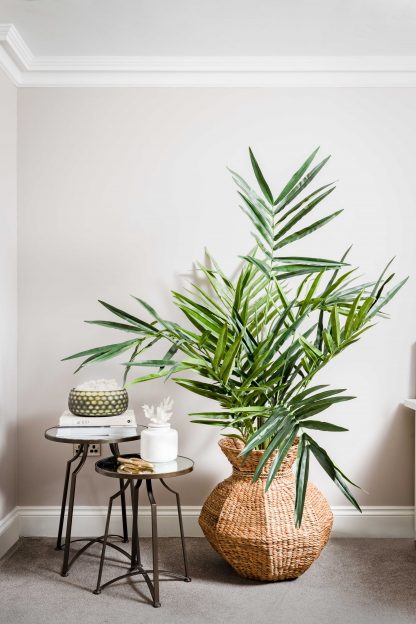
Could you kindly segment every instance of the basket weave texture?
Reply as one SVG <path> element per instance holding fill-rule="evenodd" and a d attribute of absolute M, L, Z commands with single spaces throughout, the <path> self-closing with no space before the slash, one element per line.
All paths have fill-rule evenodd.
<path fill-rule="evenodd" d="M 264 451 L 253 450 L 245 461 L 239 455 L 243 445 L 238 439 L 226 438 L 219 442 L 220 447 L 233 467 L 233 474 L 217 485 L 207 499 L 200 514 L 199 523 L 206 537 L 214 549 L 243 577 L 265 581 L 275 581 L 293 579 L 303 574 L 318 557 L 329 538 L 333 521 L 333 514 L 326 499 L 312 483 L 308 484 L 301 527 L 296 529 L 294 520 L 295 481 L 292 468 L 297 452 L 297 442 L 293 445 L 269 489 L 265 493 L 265 480 L 273 455 L 267 463 L 258 481 L 252 483 L 252 475 Z"/>

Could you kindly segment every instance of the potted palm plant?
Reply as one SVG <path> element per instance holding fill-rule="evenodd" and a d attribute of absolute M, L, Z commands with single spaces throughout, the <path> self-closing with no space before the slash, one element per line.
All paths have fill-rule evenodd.
<path fill-rule="evenodd" d="M 388 272 L 390 261 L 376 281 L 356 283 L 356 269 L 347 262 L 348 249 L 339 260 L 286 254 L 290 245 L 311 234 L 338 216 L 341 211 L 331 212 L 304 225 L 305 221 L 335 189 L 335 183 L 325 184 L 311 190 L 311 184 L 327 162 L 328 157 L 313 165 L 318 149 L 311 154 L 278 194 L 273 193 L 250 149 L 251 164 L 260 191 L 255 190 L 239 175 L 231 170 L 243 210 L 251 222 L 256 246 L 243 257 L 237 278 L 230 279 L 211 256 L 200 268 L 205 284 L 193 284 L 188 294 L 173 292 L 173 301 L 187 319 L 183 325 L 162 318 L 154 308 L 140 298 L 133 297 L 150 317 L 148 321 L 100 300 L 100 304 L 119 320 L 96 320 L 88 322 L 129 333 L 129 340 L 88 349 L 64 359 L 85 358 L 77 369 L 131 352 L 125 365 L 124 383 L 130 371 L 150 366 L 155 372 L 135 377 L 127 384 L 135 384 L 159 378 L 172 379 L 182 387 L 218 403 L 220 408 L 191 414 L 193 422 L 222 428 L 221 448 L 233 465 L 233 475 L 217 486 L 208 498 L 201 512 L 200 524 L 212 545 L 243 576 L 267 580 L 295 578 L 307 569 L 319 554 L 328 539 L 332 524 L 332 513 L 322 494 L 307 480 L 311 454 L 354 507 L 360 508 L 350 489 L 352 483 L 314 438 L 314 431 L 341 432 L 345 429 L 318 416 L 335 404 L 352 399 L 345 391 L 314 382 L 314 378 L 334 358 L 360 338 L 383 313 L 384 306 L 395 296 L 406 280 L 386 288 L 395 275 Z M 166 353 L 162 359 L 144 359 L 143 353 L 159 342 L 167 343 Z M 291 466 L 296 459 L 294 475 Z"/>

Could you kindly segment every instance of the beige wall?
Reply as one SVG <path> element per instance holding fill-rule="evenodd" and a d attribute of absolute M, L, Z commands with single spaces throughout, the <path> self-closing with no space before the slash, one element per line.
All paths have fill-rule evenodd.
<path fill-rule="evenodd" d="M 59 505 L 64 463 L 70 455 L 70 448 L 43 440 L 43 430 L 56 423 L 71 385 L 95 376 L 121 377 L 121 368 L 113 362 L 72 377 L 73 364 L 60 362 L 60 358 L 81 349 L 118 338 L 116 334 L 81 323 L 85 319 L 108 318 L 96 302 L 98 297 L 133 311 L 137 309 L 129 294 L 137 294 L 156 306 L 163 315 L 176 316 L 168 295 L 169 288 L 181 288 L 206 245 L 228 270 L 235 268 L 237 255 L 246 252 L 251 244 L 248 221 L 238 208 L 238 201 L 226 165 L 250 177 L 246 149 L 253 146 L 276 191 L 304 156 L 318 144 L 333 155 L 322 180 L 341 179 L 331 207 L 346 209 L 342 216 L 313 237 L 301 250 L 336 257 L 354 242 L 352 258 L 369 276 L 375 276 L 387 259 L 396 254 L 397 275 L 411 274 L 411 281 L 390 308 L 392 319 L 378 324 L 362 341 L 330 365 L 324 376 L 326 381 L 348 389 L 359 398 L 333 409 L 333 420 L 351 429 L 349 433 L 318 436 L 341 466 L 370 493 L 358 495 L 363 505 L 412 505 L 413 443 L 412 413 L 400 406 L 402 399 L 415 392 L 416 357 L 414 343 L 416 248 L 414 244 L 416 185 L 414 170 L 416 89 L 258 89 L 209 90 L 199 89 L 22 89 L 20 93 L 19 148 L 19 312 L 19 399 L 20 505 Z M 229 473 L 227 464 L 216 447 L 218 431 L 188 423 L 187 412 L 207 408 L 207 402 L 169 383 L 151 382 L 132 389 L 131 400 L 140 416 L 140 405 L 170 393 L 175 399 L 175 423 L 180 433 L 180 452 L 196 459 L 195 474 L 182 478 L 183 503 L 200 504 L 217 481 Z M 93 462 L 80 478 L 79 504 L 103 504 L 109 489 L 105 479 L 93 473 Z M 347 503 L 322 472 L 314 469 L 312 476 L 334 505 Z"/>
<path fill-rule="evenodd" d="M 17 245 L 16 222 L 16 183 L 17 161 L 16 157 L 17 139 L 17 97 L 16 88 L 0 69 L 0 212 L 1 216 L 0 239 L 0 441 L 0 521 L 16 505 L 17 428 L 16 419 L 16 374 L 17 326 Z"/>

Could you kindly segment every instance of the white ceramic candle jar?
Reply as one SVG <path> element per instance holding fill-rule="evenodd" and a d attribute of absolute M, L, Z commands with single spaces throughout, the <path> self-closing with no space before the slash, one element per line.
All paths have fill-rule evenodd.
<path fill-rule="evenodd" d="M 178 433 L 175 429 L 171 428 L 170 423 L 159 424 L 151 422 L 148 427 L 141 432 L 141 449 L 140 456 L 146 461 L 158 463 L 159 462 L 167 462 L 175 460 L 178 454 Z"/>

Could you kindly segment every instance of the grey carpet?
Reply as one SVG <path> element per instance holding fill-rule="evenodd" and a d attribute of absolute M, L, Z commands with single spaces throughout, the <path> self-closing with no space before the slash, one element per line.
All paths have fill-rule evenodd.
<path fill-rule="evenodd" d="M 278 583 L 260 583 L 242 579 L 213 551 L 204 539 L 188 539 L 188 545 L 192 582 L 166 581 L 161 584 L 161 609 L 154 609 L 150 604 L 146 585 L 142 581 L 111 586 L 98 596 L 91 594 L 96 579 L 99 549 L 95 546 L 75 563 L 67 579 L 59 575 L 62 553 L 55 551 L 53 540 L 41 538 L 24 538 L 0 564 L 0 621 L 9 624 L 43 624 L 50 621 L 59 624 L 187 624 L 209 624 L 225 622 L 231 624 L 270 624 L 280 622 L 287 624 L 416 624 L 416 556 L 413 541 L 396 539 L 335 539 L 330 542 L 317 562 L 301 577 L 295 581 Z M 174 570 L 180 566 L 180 544 L 178 539 L 160 539 L 160 563 L 162 568 Z M 123 572 L 124 562 L 112 553 L 104 571 L 104 580 Z M 145 566 L 150 562 L 150 540 L 143 540 Z"/>

